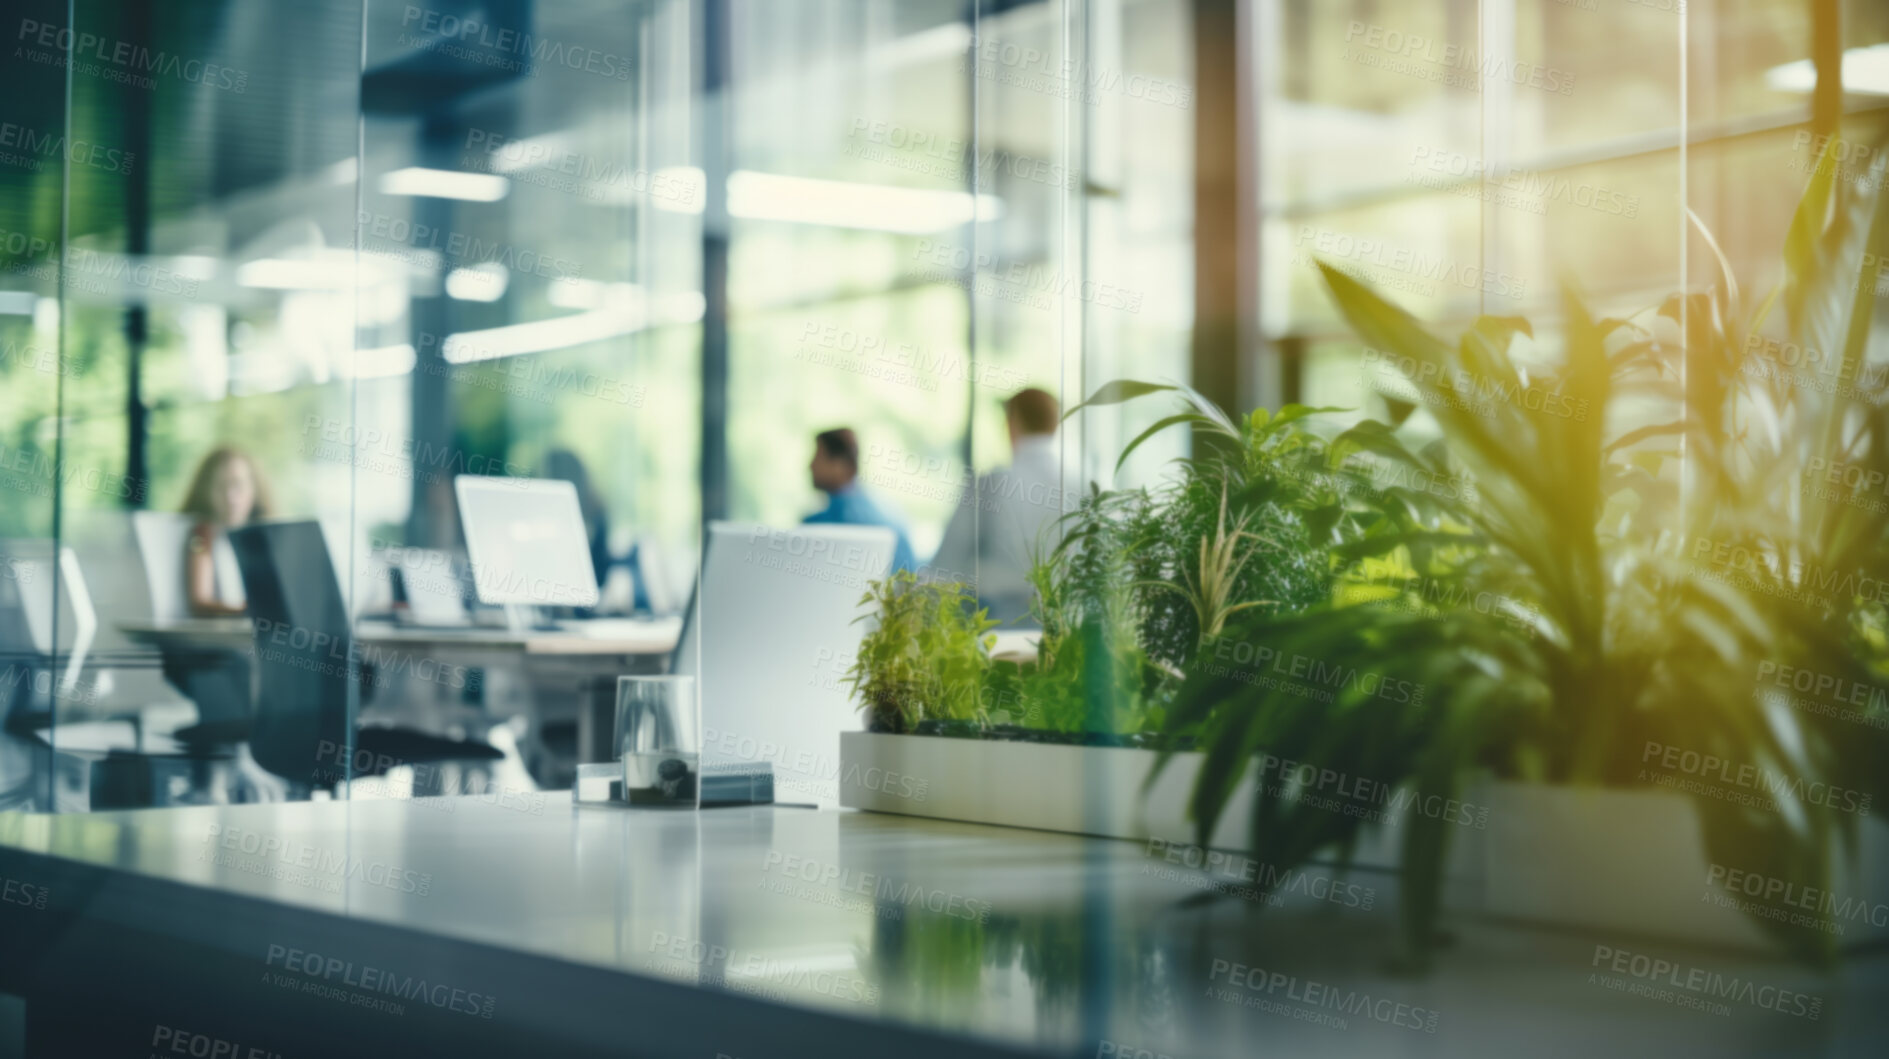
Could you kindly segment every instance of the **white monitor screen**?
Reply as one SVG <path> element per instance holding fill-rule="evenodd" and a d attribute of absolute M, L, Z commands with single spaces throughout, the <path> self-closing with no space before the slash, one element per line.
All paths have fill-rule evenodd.
<path fill-rule="evenodd" d="M 575 487 L 568 481 L 502 477 L 458 476 L 455 489 L 478 598 L 482 603 L 592 607 L 600 597 L 591 557 L 588 537 Z"/>

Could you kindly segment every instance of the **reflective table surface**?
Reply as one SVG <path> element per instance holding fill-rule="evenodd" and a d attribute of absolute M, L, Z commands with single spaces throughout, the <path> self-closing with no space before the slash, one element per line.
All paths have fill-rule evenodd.
<path fill-rule="evenodd" d="M 638 982 L 683 983 L 694 996 L 761 999 L 761 1011 L 806 1011 L 1004 1050 L 1087 1056 L 1777 1054 L 1880 1055 L 1889 1030 L 1889 955 L 1856 952 L 1827 975 L 1767 956 L 1474 920 L 1454 921 L 1428 975 L 1395 974 L 1396 878 L 1388 873 L 1310 867 L 1286 877 L 1277 898 L 1257 902 L 1246 880 L 1267 868 L 1233 858 L 1206 871 L 1191 850 L 876 814 L 775 807 L 680 812 L 571 804 L 568 794 L 516 791 L 465 798 L 301 803 L 65 816 L 0 815 L 0 872 L 28 896 L 47 855 L 246 903 L 475 944 L 517 958 L 546 958 Z M 387 988 L 344 947 L 318 953 L 320 934 L 286 932 L 242 955 L 258 974 L 353 991 L 334 1017 L 371 1019 Z M 536 985 L 522 968 L 454 986 L 501 1021 L 530 1015 Z M 201 927 L 145 896 L 140 930 L 189 937 Z M 84 906 L 107 891 L 59 894 L 50 904 Z M 1715 982 L 1715 997 L 1675 983 Z"/>

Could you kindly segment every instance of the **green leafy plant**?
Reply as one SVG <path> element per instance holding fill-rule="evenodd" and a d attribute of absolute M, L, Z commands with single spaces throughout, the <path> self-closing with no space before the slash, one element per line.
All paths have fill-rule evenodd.
<path fill-rule="evenodd" d="M 1443 585 L 1415 607 L 1353 605 L 1345 599 L 1293 616 L 1248 611 L 1227 622 L 1226 638 L 1279 656 L 1370 673 L 1315 703 L 1286 685 L 1252 682 L 1223 666 L 1192 667 L 1168 717 L 1168 731 L 1196 733 L 1206 755 L 1190 808 L 1205 843 L 1257 750 L 1410 791 L 1419 799 L 1456 798 L 1479 775 L 1576 785 L 1643 786 L 1644 747 L 1679 746 L 1785 778 L 1762 807 L 1698 799 L 1713 859 L 1821 886 L 1839 845 L 1854 845 L 1855 816 L 1805 791 L 1836 786 L 1872 799 L 1884 791 L 1883 734 L 1854 711 L 1783 710 L 1757 681 L 1767 663 L 1861 681 L 1881 671 L 1882 601 L 1858 590 L 1885 575 L 1884 520 L 1851 488 L 1808 497 L 1807 474 L 1833 460 L 1884 471 L 1889 436 L 1880 389 L 1772 385 L 1750 355 L 1772 299 L 1747 306 L 1722 258 L 1718 284 L 1629 319 L 1597 319 L 1572 291 L 1564 294 L 1559 362 L 1531 371 L 1518 367 L 1535 329 L 1519 318 L 1483 317 L 1450 344 L 1340 270 L 1322 268 L 1337 306 L 1364 343 L 1405 365 L 1447 447 L 1407 447 L 1396 424 L 1364 422 L 1334 439 L 1329 455 L 1429 477 L 1467 472 L 1474 494 L 1379 506 L 1333 547 L 1345 578 L 1372 563 L 1397 575 L 1371 583 Z M 1848 379 L 1859 379 L 1889 215 L 1878 196 L 1885 170 L 1880 158 L 1869 176 L 1843 184 L 1823 165 L 1800 205 L 1785 248 L 1786 333 L 1797 348 L 1829 351 Z M 1251 845 L 1273 863 L 1292 866 L 1323 852 L 1349 859 L 1362 823 L 1263 782 L 1253 798 Z M 1428 959 L 1453 821 L 1412 812 L 1402 830 L 1404 956 L 1417 965 Z M 1800 957 L 1828 960 L 1834 942 L 1822 931 L 1788 930 L 1759 919 Z M 1382 693 L 1385 686 L 1421 690 L 1421 708 Z M 1725 552 L 1758 557 L 1741 569 L 1720 569 Z"/>
<path fill-rule="evenodd" d="M 960 583 L 921 581 L 910 571 L 898 571 L 885 580 L 874 582 L 859 604 L 873 608 L 856 620 L 875 622 L 863 638 L 856 657 L 845 678 L 878 730 L 907 733 L 923 720 L 982 721 L 985 711 L 982 698 L 995 622 L 977 607 L 971 591 Z"/>

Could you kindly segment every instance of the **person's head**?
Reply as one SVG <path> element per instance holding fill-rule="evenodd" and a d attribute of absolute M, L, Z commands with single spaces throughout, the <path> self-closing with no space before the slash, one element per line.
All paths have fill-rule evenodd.
<path fill-rule="evenodd" d="M 809 466 L 813 485 L 821 491 L 831 493 L 844 488 L 856 478 L 858 466 L 858 445 L 855 433 L 850 428 L 837 428 L 817 433 L 814 455 Z"/>
<path fill-rule="evenodd" d="M 1023 437 L 1053 435 L 1058 427 L 1060 412 L 1057 400 L 1046 391 L 1032 387 L 1021 390 L 1004 403 L 1009 437 L 1013 446 Z"/>
<path fill-rule="evenodd" d="M 253 459 L 243 451 L 231 446 L 221 446 L 205 455 L 192 480 L 182 510 L 201 521 L 229 528 L 240 527 L 255 518 L 267 516 L 269 505 L 266 485 Z"/>

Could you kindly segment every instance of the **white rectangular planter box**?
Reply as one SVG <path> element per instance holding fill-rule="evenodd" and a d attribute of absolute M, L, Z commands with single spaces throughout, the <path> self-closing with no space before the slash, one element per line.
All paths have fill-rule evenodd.
<path fill-rule="evenodd" d="M 1175 844 L 1193 844 L 1196 832 L 1187 814 L 1188 800 L 1205 756 L 1198 752 L 1179 752 L 1144 797 L 1143 787 L 1159 756 L 1154 750 L 860 732 L 842 732 L 839 803 L 846 808 L 1134 840 L 1158 839 Z M 1246 853 L 1257 770 L 1249 769 L 1236 787 L 1212 835 L 1211 847 Z M 1474 900 L 1485 832 L 1467 824 L 1452 833 L 1448 872 L 1456 900 Z M 1360 867 L 1396 868 L 1403 833 L 1394 818 L 1391 826 L 1366 827 L 1352 861 Z"/>
<path fill-rule="evenodd" d="M 1745 897 L 1713 883 L 1701 825 L 1689 797 L 1665 793 L 1485 781 L 1466 794 L 1465 801 L 1486 811 L 1486 828 L 1463 826 L 1451 833 L 1445 902 L 1459 912 L 1617 934 L 1622 943 L 1638 936 L 1762 949 L 1774 946 L 1749 915 L 1714 898 Z M 840 804 L 855 809 L 1115 838 L 1192 843 L 1194 832 L 1185 810 L 1203 755 L 1179 753 L 1144 798 L 1143 787 L 1158 755 L 1155 751 L 859 732 L 841 733 Z M 1888 936 L 1889 898 L 1889 828 L 1865 819 L 1857 864 L 1844 866 L 1830 886 L 1838 900 L 1869 901 L 1867 915 L 1843 920 L 1842 944 Z M 1256 770 L 1248 769 L 1217 825 L 1210 845 L 1265 859 L 1247 846 Z M 1388 826 L 1366 827 L 1353 862 L 1363 867 L 1396 869 L 1403 832 L 1395 818 Z"/>
<path fill-rule="evenodd" d="M 1488 784 L 1493 811 L 1488 835 L 1484 910 L 1490 916 L 1745 948 L 1775 947 L 1752 916 L 1729 903 L 1734 900 L 1756 903 L 1742 891 L 1727 889 L 1727 865 L 1715 873 L 1700 819 L 1690 797 L 1674 793 L 1502 782 Z M 1859 913 L 1840 917 L 1839 945 L 1889 937 L 1889 829 L 1867 817 L 1860 822 L 1857 859 L 1838 868 L 1828 887 L 1837 906 Z M 1751 883 L 1761 893 L 1773 881 L 1761 878 Z M 1791 929 L 1809 931 L 1817 928 L 1798 924 Z"/>

